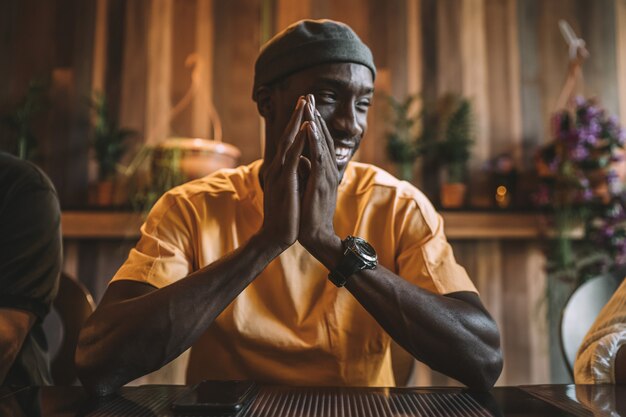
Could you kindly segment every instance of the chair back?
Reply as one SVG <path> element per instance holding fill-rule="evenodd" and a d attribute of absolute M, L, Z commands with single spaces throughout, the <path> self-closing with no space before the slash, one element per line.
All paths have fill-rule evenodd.
<path fill-rule="evenodd" d="M 573 379 L 573 369 L 577 352 L 583 341 L 585 336 L 590 329 L 602 308 L 605 306 L 619 285 L 620 281 L 611 275 L 603 275 L 590 279 L 577 288 L 569 297 L 562 312 L 560 324 L 560 334 L 561 350 L 569 372 Z"/>
<path fill-rule="evenodd" d="M 53 303 L 51 312 L 43 323 L 44 331 L 48 340 L 51 363 L 50 363 L 52 378 L 55 385 L 75 385 L 78 381 L 74 363 L 74 356 L 80 330 L 87 319 L 95 309 L 95 303 L 90 293 L 83 284 L 62 272 L 60 277 L 58 293 Z"/>

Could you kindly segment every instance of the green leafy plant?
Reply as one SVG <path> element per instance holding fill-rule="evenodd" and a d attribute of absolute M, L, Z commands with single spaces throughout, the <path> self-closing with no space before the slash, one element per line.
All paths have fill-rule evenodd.
<path fill-rule="evenodd" d="M 471 103 L 468 99 L 452 94 L 443 96 L 432 105 L 425 105 L 422 111 L 415 115 L 411 111 L 419 95 L 410 95 L 401 102 L 389 96 L 389 101 L 392 112 L 392 129 L 388 132 L 386 149 L 389 159 L 400 167 L 400 176 L 404 179 L 411 179 L 412 175 L 413 164 L 418 157 L 424 156 L 447 170 L 447 183 L 463 182 L 466 175 L 466 166 L 471 154 L 471 148 L 473 144 L 473 119 Z"/>
<path fill-rule="evenodd" d="M 415 131 L 420 118 L 415 116 L 411 115 L 411 110 L 418 96 L 412 95 L 400 102 L 389 95 L 388 100 L 392 113 L 392 128 L 387 134 L 387 144 L 386 149 L 389 159 L 396 164 L 397 164 L 400 170 L 400 178 L 407 180 L 412 180 L 412 171 L 414 162 L 420 154 L 420 148 Z"/>
<path fill-rule="evenodd" d="M 176 148 L 164 150 L 153 146 L 142 145 L 136 152 L 130 163 L 122 172 L 130 184 L 130 202 L 134 210 L 142 213 L 147 214 L 159 198 L 167 191 L 174 187 L 183 183 L 186 179 L 181 169 L 182 151 Z"/>
<path fill-rule="evenodd" d="M 33 120 L 37 114 L 41 112 L 45 107 L 44 96 L 47 90 L 48 86 L 44 81 L 38 80 L 34 80 L 29 83 L 28 89 L 24 98 L 13 112 L 2 119 L 3 123 L 16 133 L 16 138 L 15 153 L 20 159 L 33 160 L 37 155 L 37 141 L 32 129 Z"/>
<path fill-rule="evenodd" d="M 389 158 L 394 162 L 405 162 L 414 160 L 418 156 L 418 152 L 414 128 L 419 118 L 410 115 L 411 107 L 416 100 L 418 96 L 409 96 L 403 101 L 397 101 L 393 96 L 388 96 L 388 101 L 393 114 L 392 119 L 392 129 L 387 135 L 388 140 L 387 149 Z"/>
<path fill-rule="evenodd" d="M 132 130 L 119 128 L 117 121 L 110 117 L 106 97 L 103 93 L 95 92 L 91 98 L 91 106 L 93 113 L 93 140 L 92 142 L 98 164 L 98 174 L 100 180 L 111 180 L 115 175 L 117 168 L 119 162 L 127 148 L 127 139 L 137 134 Z"/>
<path fill-rule="evenodd" d="M 447 170 L 446 182 L 450 183 L 463 182 L 466 175 L 466 166 L 471 154 L 471 148 L 473 144 L 473 125 L 471 104 L 468 99 L 450 94 L 441 97 L 433 110 L 426 106 L 422 114 L 423 122 L 423 129 L 420 141 L 423 153 L 428 156 L 439 165 Z"/>

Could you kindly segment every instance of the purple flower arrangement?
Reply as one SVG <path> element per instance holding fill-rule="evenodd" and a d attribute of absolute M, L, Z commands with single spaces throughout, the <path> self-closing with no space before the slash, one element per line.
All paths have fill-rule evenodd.
<path fill-rule="evenodd" d="M 552 129 L 553 141 L 539 150 L 535 160 L 540 181 L 533 198 L 535 205 L 553 210 L 559 241 L 558 249 L 548 260 L 549 272 L 566 272 L 564 276 L 575 276 L 575 280 L 584 279 L 581 275 L 595 275 L 626 265 L 626 195 L 621 187 L 626 173 L 624 155 L 626 132 L 619 124 L 617 118 L 608 115 L 594 100 L 576 97 L 572 111 L 563 110 L 552 117 Z M 584 225 L 583 245 L 577 244 L 575 254 L 567 233 L 575 226 Z"/>
<path fill-rule="evenodd" d="M 595 201 L 606 203 L 621 193 L 621 184 L 613 163 L 623 160 L 623 151 L 626 140 L 626 131 L 622 129 L 615 117 L 607 117 L 605 112 L 595 101 L 577 97 L 574 112 L 562 111 L 555 114 L 552 119 L 553 141 L 539 151 L 536 160 L 539 174 L 542 180 L 534 199 L 536 204 L 541 207 L 555 207 L 589 203 Z"/>

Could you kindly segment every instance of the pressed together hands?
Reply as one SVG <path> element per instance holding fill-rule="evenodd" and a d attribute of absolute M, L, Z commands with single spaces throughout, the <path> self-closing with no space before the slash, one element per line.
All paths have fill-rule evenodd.
<path fill-rule="evenodd" d="M 260 233 L 266 240 L 278 246 L 282 252 L 298 240 L 311 254 L 317 257 L 316 252 L 332 243 L 336 244 L 339 239 L 334 230 L 333 223 L 340 177 L 335 158 L 334 142 L 324 120 L 316 109 L 314 96 L 310 94 L 299 98 L 292 116 L 279 141 L 277 151 L 267 168 L 263 177 L 264 199 L 264 220 Z"/>

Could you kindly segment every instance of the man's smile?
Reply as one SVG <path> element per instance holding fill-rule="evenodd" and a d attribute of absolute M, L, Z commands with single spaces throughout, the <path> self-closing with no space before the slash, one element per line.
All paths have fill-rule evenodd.
<path fill-rule="evenodd" d="M 350 147 L 340 146 L 336 146 L 335 149 L 335 154 L 336 160 L 338 165 L 342 165 L 347 163 L 352 153 L 352 148 Z"/>

